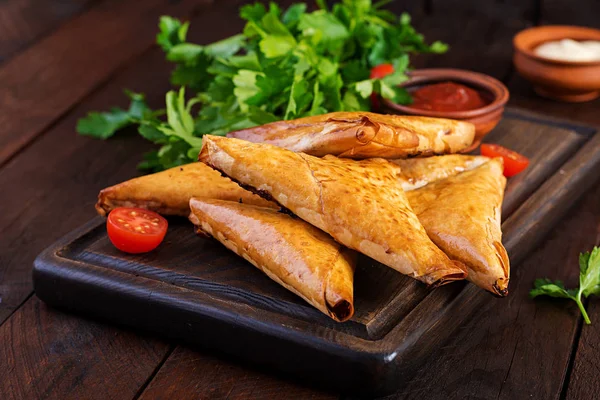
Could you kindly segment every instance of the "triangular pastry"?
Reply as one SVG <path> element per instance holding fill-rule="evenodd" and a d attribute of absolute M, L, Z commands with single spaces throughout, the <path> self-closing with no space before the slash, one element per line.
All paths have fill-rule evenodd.
<path fill-rule="evenodd" d="M 219 200 L 192 198 L 190 202 L 191 213 L 190 220 L 203 232 L 215 238 L 228 248 L 254 265 L 275 281 L 299 296 L 336 321 L 344 321 L 350 319 L 353 314 L 353 277 L 356 254 L 333 240 L 330 236 L 302 220 L 280 212 L 274 209 Z"/>
<path fill-rule="evenodd" d="M 394 164 L 382 159 L 357 161 L 328 156 L 321 159 L 301 153 L 297 153 L 267 144 L 256 144 L 237 139 L 212 136 L 204 136 L 204 143 L 199 156 L 200 160 L 261 195 L 274 200 L 301 218 L 328 233 L 337 241 L 405 274 L 429 284 L 439 284 L 466 277 L 466 273 L 461 263 L 451 261 L 428 237 L 423 227 L 412 210 L 402 189 L 397 181 L 400 168 Z"/>
<path fill-rule="evenodd" d="M 285 121 L 280 121 L 229 133 L 228 137 L 237 138 L 258 143 L 266 143 L 316 156 L 332 155 L 358 159 L 378 157 L 390 159 L 455 153 L 465 149 L 473 143 L 475 127 L 469 122 L 417 116 L 386 115 L 367 112 L 334 112 L 326 114 Z"/>
<path fill-rule="evenodd" d="M 477 156 L 452 154 L 433 157 L 404 159 L 389 160 L 401 167 L 401 171 L 399 178 L 402 188 L 406 191 L 415 190 L 437 180 L 444 179 L 475 168 L 491 159 L 484 156 Z"/>
<path fill-rule="evenodd" d="M 230 180 L 221 176 L 218 172 L 202 163 L 197 162 L 184 165 L 153 174 L 138 177 L 102 190 L 99 194 L 96 209 L 100 215 L 105 215 L 115 207 L 136 207 L 148 209 L 166 215 L 172 215 L 189 216 L 189 200 L 193 197 L 198 197 L 237 201 L 247 204 L 276 207 L 276 205 L 265 200 L 254 194 L 243 189 Z"/>
<path fill-rule="evenodd" d="M 452 259 L 460 261 L 468 267 L 468 279 L 477 285 L 500 296 L 506 296 L 510 273 L 510 265 L 507 253 L 502 244 L 501 219 L 501 209 L 506 179 L 503 175 L 502 159 L 494 158 L 474 169 L 442 180 L 436 181 L 416 190 L 406 193 L 408 200 L 431 239 Z"/>

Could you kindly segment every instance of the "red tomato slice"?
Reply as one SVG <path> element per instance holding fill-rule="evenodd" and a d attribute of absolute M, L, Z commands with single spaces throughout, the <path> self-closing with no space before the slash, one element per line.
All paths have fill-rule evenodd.
<path fill-rule="evenodd" d="M 518 153 L 496 144 L 481 144 L 481 154 L 485 156 L 493 158 L 496 157 L 502 157 L 504 162 L 504 175 L 507 177 L 511 177 L 523 171 L 529 164 L 529 159 Z"/>
<path fill-rule="evenodd" d="M 155 212 L 138 208 L 133 208 L 123 207 L 112 210 L 109 214 L 107 220 L 107 230 L 109 238 L 113 245 L 121 251 L 134 254 L 148 252 L 154 249 L 162 242 L 167 231 L 168 224 L 167 220 Z"/>
<path fill-rule="evenodd" d="M 394 72 L 394 68 L 392 64 L 387 63 L 381 64 L 376 66 L 371 69 L 370 75 L 370 79 L 380 79 Z M 379 98 L 377 93 L 372 93 L 370 97 L 372 109 L 374 111 L 380 111 L 380 103 Z"/>
<path fill-rule="evenodd" d="M 384 63 L 386 64 L 381 64 L 376 66 L 371 69 L 370 75 L 370 79 L 380 79 L 384 77 L 393 73 L 394 69 L 393 65 L 389 63 Z"/>

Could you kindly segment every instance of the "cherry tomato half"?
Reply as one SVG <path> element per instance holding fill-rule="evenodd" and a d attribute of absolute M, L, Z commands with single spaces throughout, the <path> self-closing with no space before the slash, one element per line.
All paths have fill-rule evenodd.
<path fill-rule="evenodd" d="M 393 65 L 388 63 L 384 63 L 376 66 L 371 69 L 370 75 L 370 79 L 380 79 L 384 77 L 393 73 L 394 69 Z M 380 101 L 377 93 L 372 93 L 370 97 L 372 109 L 374 111 L 380 111 Z"/>
<path fill-rule="evenodd" d="M 121 251 L 134 254 L 148 252 L 154 249 L 162 242 L 167 231 L 168 224 L 167 220 L 155 212 L 138 208 L 133 208 L 123 207 L 112 210 L 109 214 L 107 220 L 107 230 L 109 238 L 113 245 Z"/>
<path fill-rule="evenodd" d="M 504 162 L 504 176 L 509 177 L 516 175 L 526 169 L 529 164 L 529 159 L 522 155 L 516 152 L 496 144 L 481 144 L 481 154 L 488 157 L 502 157 Z"/>

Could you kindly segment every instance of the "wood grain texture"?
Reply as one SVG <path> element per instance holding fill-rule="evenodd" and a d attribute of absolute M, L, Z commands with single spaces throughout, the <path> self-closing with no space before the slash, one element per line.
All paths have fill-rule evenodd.
<path fill-rule="evenodd" d="M 598 299 L 593 297 L 587 300 L 588 312 L 593 324 L 588 326 L 580 322 L 582 326 L 580 336 L 574 343 L 573 356 L 573 368 L 569 375 L 563 391 L 568 399 L 581 399 L 597 397 L 600 390 L 600 382 L 598 378 L 600 354 L 600 336 L 599 332 L 600 310 Z M 528 107 L 545 109 L 557 116 L 563 116 L 570 119 L 587 121 L 600 126 L 600 99 L 591 102 L 576 104 L 568 104 L 542 99 L 533 92 L 530 84 L 516 75 L 511 81 L 511 87 L 518 91 L 519 95 L 518 102 Z M 589 26 L 597 29 L 600 28 L 600 22 L 596 16 L 600 11 L 600 2 L 588 1 L 575 7 L 573 3 L 565 0 L 541 0 L 541 19 L 543 24 L 569 24 Z M 584 218 L 587 235 L 585 245 L 580 248 L 579 252 L 589 251 L 594 245 L 600 245 L 600 183 L 596 183 L 594 190 L 587 195 L 578 212 Z M 576 254 L 566 265 L 569 269 L 578 270 Z M 558 275 L 552 278 L 560 279 L 563 275 Z"/>
<path fill-rule="evenodd" d="M 574 121 L 579 121 L 598 126 L 600 125 L 600 113 L 596 110 L 600 109 L 600 99 L 584 103 L 571 103 L 569 104 L 553 100 L 542 98 L 534 92 L 531 83 L 519 76 L 515 70 L 507 84 L 511 94 L 510 104 L 559 118 L 565 118 Z"/>
<path fill-rule="evenodd" d="M 592 322 L 591 326 L 582 323 L 581 332 L 577 346 L 574 350 L 574 357 L 573 368 L 570 374 L 569 381 L 565 383 L 566 387 L 566 399 L 573 400 L 590 398 L 596 398 L 600 390 L 600 381 L 597 376 L 600 371 L 600 303 L 597 298 L 591 297 L 587 302 L 587 310 Z M 580 213 L 585 217 L 589 232 L 587 247 L 582 248 L 581 252 L 600 245 L 600 184 L 594 190 L 588 194 L 583 202 Z M 576 270 L 578 266 L 574 259 L 568 267 Z"/>
<path fill-rule="evenodd" d="M 576 335 L 579 316 L 575 303 L 542 297 L 533 301 L 527 297 L 535 279 L 544 276 L 563 279 L 567 285 L 576 285 L 578 280 L 577 255 L 581 250 L 589 247 L 592 238 L 597 235 L 597 222 L 590 215 L 598 215 L 597 199 L 600 192 L 597 188 L 578 204 L 568 217 L 557 225 L 542 246 L 523 262 L 514 266 L 510 285 L 511 295 L 506 299 L 491 299 L 468 324 L 464 325 L 438 354 L 434 355 L 407 387 L 391 398 L 402 399 L 438 399 L 489 398 L 499 399 L 532 398 L 548 399 L 559 397 L 567 370 L 571 345 Z"/>
<path fill-rule="evenodd" d="M 379 279 L 378 267 L 364 260 L 357 266 L 356 315 L 350 322 L 337 324 L 277 286 L 240 258 L 226 251 L 215 241 L 194 237 L 185 220 L 171 222 L 169 232 L 162 246 L 155 252 L 133 256 L 120 253 L 108 242 L 102 221 L 96 220 L 57 243 L 37 258 L 34 271 L 35 286 L 38 296 L 50 304 L 106 318 L 118 323 L 156 332 L 167 337 L 215 349 L 255 363 L 298 375 L 304 379 L 352 391 L 373 392 L 388 392 L 407 380 L 424 358 L 436 352 L 458 325 L 474 311 L 486 306 L 490 296 L 474 286 L 458 283 L 433 290 L 420 290 L 405 277 L 396 274 L 386 279 L 398 283 L 391 297 L 386 297 Z M 570 130 L 534 121 L 535 116 L 512 111 L 495 133 L 495 141 L 540 161 L 547 154 L 550 161 L 529 170 L 524 179 L 509 181 L 508 204 L 520 193 L 530 196 L 503 224 L 506 248 L 514 265 L 518 265 L 588 185 L 590 175 L 600 164 L 600 134 L 590 138 L 578 133 L 582 129 L 574 126 Z M 572 337 L 566 331 L 560 336 L 567 351 L 557 352 L 556 357 L 566 372 Z M 530 300 L 524 301 L 518 295 L 503 303 L 515 303 L 524 308 L 534 303 Z M 529 141 L 519 140 L 525 134 L 531 135 L 531 142 L 545 140 L 549 146 L 531 146 Z M 577 143 L 576 148 L 559 146 L 568 140 Z M 564 150 L 568 155 L 553 155 L 551 148 Z M 580 144 L 579 137 L 589 141 L 572 157 Z M 523 287 L 518 274 L 512 286 Z M 531 319 L 531 309 L 520 316 Z M 371 296 L 369 301 L 359 301 L 364 294 Z M 246 344 L 237 342 L 237 336 L 245 338 Z M 569 159 L 566 164 L 551 161 Z M 513 363 L 508 357 L 502 363 Z M 315 363 L 310 369 L 302 366 Z M 529 186 L 521 190 L 514 186 Z"/>
<path fill-rule="evenodd" d="M 586 243 L 589 230 L 579 231 L 578 224 L 587 218 L 574 210 L 569 218 L 577 220 L 559 228 L 561 239 L 550 239 L 540 246 L 540 251 L 523 263 L 513 266 L 511 292 L 508 304 L 496 300 L 458 333 L 454 339 L 427 363 L 426 369 L 403 391 L 399 392 L 398 398 L 540 398 L 558 398 L 562 388 L 562 380 L 567 372 L 572 341 L 575 337 L 576 310 L 568 304 L 570 320 L 553 314 L 558 312 L 548 307 L 541 316 L 536 304 L 526 296 L 534 279 L 556 273 L 565 278 L 562 262 L 570 262 Z M 525 14 L 519 15 L 518 7 L 512 10 L 502 9 L 511 5 L 504 2 L 441 2 L 433 1 L 433 10 L 442 3 L 448 6 L 447 15 L 438 17 L 440 26 L 432 29 L 446 29 L 454 39 L 448 39 L 452 45 L 450 52 L 452 60 L 443 59 L 448 66 L 479 70 L 497 77 L 516 76 L 511 74 L 512 34 L 522 27 L 528 26 L 539 17 L 539 5 L 534 1 L 525 6 Z M 599 123 L 598 105 L 566 105 L 541 99 L 533 93 L 526 82 L 513 77 L 510 81 L 511 103 L 542 113 L 595 124 Z M 542 366 L 526 360 L 536 359 L 547 352 L 551 358 Z M 464 21 L 464 11 L 470 16 L 465 29 L 456 29 L 456 21 Z M 502 25 L 507 15 L 506 27 L 493 29 L 494 23 L 484 23 L 497 18 Z M 597 215 L 600 211 L 587 202 L 588 213 Z M 497 54 L 492 61 L 480 56 L 487 53 Z M 568 272 L 571 280 L 576 280 L 577 270 Z M 435 56 L 429 56 L 432 65 L 438 66 Z M 426 21 L 424 26 L 427 37 L 434 37 L 429 32 Z M 573 8 L 571 3 L 564 1 L 562 6 Z M 443 18 L 454 21 L 453 28 Z M 555 256 L 561 248 L 563 252 L 560 256 Z M 476 26 L 467 32 L 469 25 Z M 469 47 L 463 44 L 472 41 Z M 482 13 L 487 16 L 478 17 Z"/>
<path fill-rule="evenodd" d="M 0 67 L 0 82 L 4 83 L 0 97 L 0 125 L 4 126 L 0 134 L 0 166 L 22 148 L 113 73 L 117 68 L 149 48 L 154 40 L 158 18 L 163 14 L 186 15 L 204 2 L 185 0 L 174 2 L 166 0 L 145 0 L 141 9 L 138 1 L 107 0 L 70 21 L 53 33 Z"/>
<path fill-rule="evenodd" d="M 524 289 L 518 294 L 513 290 L 509 317 L 503 317 L 507 310 L 506 302 L 481 310 L 481 316 L 466 326 L 451 344 L 431 359 L 428 366 L 401 396 L 409 398 L 462 398 L 465 392 L 475 398 L 512 397 L 526 397 L 531 391 L 515 392 L 511 388 L 522 388 L 530 381 L 544 388 L 539 397 L 557 398 L 560 393 L 559 385 L 550 382 L 561 380 L 562 369 L 554 366 L 561 365 L 564 355 L 554 353 L 571 352 L 565 339 L 570 333 L 561 331 L 577 321 L 577 310 L 571 305 L 560 300 L 529 300 Z M 18 175 L 13 171 L 10 175 L 15 181 L 4 179 L 17 197 L 0 223 L 0 237 L 10 231 L 10 246 L 0 247 L 0 297 L 4 296 L 0 307 L 7 305 L 6 298 L 16 307 L 15 298 L 3 294 L 11 292 L 27 293 L 30 289 L 30 281 L 24 278 L 34 253 L 91 215 L 79 210 L 81 203 L 93 198 L 98 188 L 125 178 L 132 174 L 137 155 L 135 145 L 128 144 L 131 138 L 122 138 L 101 146 L 97 156 L 107 158 L 106 162 L 94 159 L 88 169 L 79 159 L 72 164 L 53 161 L 55 146 L 45 152 L 38 146 L 35 158 L 25 158 L 29 164 L 18 163 L 17 167 L 26 170 Z M 459 6 L 455 11 L 447 10 L 428 26 L 454 38 L 426 33 L 427 38 L 447 40 L 453 45 L 448 56 L 425 56 L 426 62 L 416 59 L 416 66 L 448 66 L 474 69 L 501 77 L 509 71 L 511 49 L 510 39 L 496 33 L 498 24 L 486 23 L 493 19 L 502 20 L 504 13 L 518 21 L 509 20 L 506 25 L 529 24 L 535 13 L 510 10 L 511 2 L 486 1 L 482 2 L 454 2 L 450 7 Z M 577 222 L 567 226 L 563 222 L 528 262 L 515 267 L 515 271 L 525 268 L 537 268 L 537 275 L 529 274 L 530 279 L 543 276 L 567 278 L 569 284 L 576 284 L 576 274 L 556 264 L 572 265 L 579 251 L 587 250 L 588 243 L 581 240 L 592 232 L 587 226 L 582 230 Z M 540 112 L 600 125 L 599 101 L 578 105 L 567 105 L 541 99 L 533 94 L 528 83 L 517 78 L 510 83 L 512 102 Z M 587 331 L 583 330 L 568 393 L 568 398 L 594 398 L 598 390 L 596 386 L 597 332 L 590 330 L 589 340 L 582 340 Z M 595 17 L 596 13 L 585 11 L 597 5 L 591 1 L 580 2 L 576 7 L 566 0 L 544 1 L 546 10 L 559 9 L 556 20 L 545 18 L 545 22 L 586 24 Z M 583 223 L 598 216 L 598 185 L 573 211 L 570 217 Z M 542 368 L 534 365 L 531 376 L 524 369 L 524 356 L 536 361 L 544 351 L 548 351 L 554 364 Z M 116 86 L 113 98 L 77 109 L 81 115 L 90 109 L 100 108 L 119 103 Z M 279 379 L 261 380 L 261 391 L 270 393 L 281 385 Z M 507 368 L 502 355 L 498 361 L 498 350 L 513 350 L 514 367 Z M 77 331 L 64 334 L 68 338 L 81 336 L 93 324 L 82 319 Z M 589 309 L 594 321 L 600 321 L 600 311 L 597 300 L 591 300 Z M 12 335 L 24 335 L 36 321 L 28 316 L 27 323 L 16 329 Z M 191 380 L 208 372 L 200 367 L 186 372 Z M 420 2 L 416 10 L 426 11 L 442 2 Z M 48 165 L 57 169 L 52 173 L 44 173 L 40 179 L 35 179 L 35 174 Z M 71 151 L 85 150 L 91 154 L 97 147 L 76 145 Z M 18 385 L 43 386 L 43 382 L 19 380 Z M 407 3 L 396 1 L 389 6 L 401 12 Z M 478 59 L 481 51 L 494 53 L 493 59 Z M 130 337 L 125 346 L 135 346 L 140 339 L 136 336 Z M 215 380 L 224 379 L 229 369 L 214 374 Z M 13 351 L 21 357 L 26 353 L 24 347 L 16 346 Z M 70 133 L 59 136 L 67 143 L 75 138 Z M 240 366 L 250 377 L 263 375 Z M 120 352 L 122 348 L 105 346 L 105 352 Z M 155 82 L 140 83 L 135 89 L 142 90 Z M 504 386 L 511 389 L 512 396 L 505 389 L 497 390 L 506 375 Z M 45 232 L 35 232 L 29 228 L 33 222 Z M 87 365 L 82 361 L 77 367 L 78 371 L 86 371 Z M 5 204 L 10 195 L 0 195 L 0 204 Z M 570 254 L 555 257 L 560 248 Z M 87 351 L 84 343 L 75 347 L 81 352 Z M 420 21 L 418 13 L 410 9 L 415 21 Z M 0 308 L 0 320 L 6 315 L 7 309 Z M 94 189 L 87 186 L 90 178 L 95 180 Z M 19 215 L 26 215 L 26 223 L 19 223 Z M 55 216 L 66 212 L 66 222 Z M 126 163 L 122 167 L 112 166 L 111 162 Z M 190 392 L 190 396 L 202 397 L 202 393 Z M 76 181 L 62 189 L 62 185 L 70 180 Z M 477 29 L 477 19 L 482 19 L 481 29 Z M 219 37 L 219 26 L 211 32 Z M 164 77 L 153 77 L 157 81 L 165 82 Z M 102 389 L 105 385 L 100 383 L 93 388 Z M 516 319 L 520 324 L 509 329 Z M 58 157 L 68 157 L 68 150 Z M 21 369 L 14 381 L 25 372 Z M 521 316 L 515 319 L 516 308 Z M 192 35 L 202 36 L 193 29 Z M 46 195 L 52 200 L 46 205 Z M 559 318 L 566 313 L 569 319 Z M 38 210 L 43 203 L 46 210 Z M 25 188 L 27 180 L 32 187 Z M 499 363 L 500 372 L 494 372 Z M 505 345 L 504 336 L 510 339 Z M 161 393 L 156 387 L 153 393 Z M 0 365 L 6 365 L 4 358 Z"/>
<path fill-rule="evenodd" d="M 59 0 L 37 1 L 7 0 L 0 3 L 0 63 L 6 60 L 15 54 L 72 17 L 86 9 L 94 0 L 77 0 L 63 1 Z"/>
<path fill-rule="evenodd" d="M 179 347 L 172 354 L 140 397 L 141 400 L 196 399 L 227 399 L 231 400 L 254 399 L 258 400 L 296 399 L 332 400 L 339 396 L 306 387 L 285 379 L 275 377 L 269 374 L 251 370 L 236 362 L 206 354 L 206 350 L 200 353 L 187 348 Z"/>
<path fill-rule="evenodd" d="M 0 393 L 3 400 L 38 399 L 132 399 L 170 347 L 165 343 L 129 332 L 50 309 L 34 296 L 16 314 L 0 327 L 0 358 L 2 367 L 0 371 Z"/>
<path fill-rule="evenodd" d="M 25 152 L 15 158 L 0 170 L 0 185 L 12 189 L 0 192 L 0 202 L 6 211 L 0 217 L 0 235 L 3 239 L 0 244 L 0 322 L 13 312 L 32 291 L 30 270 L 36 254 L 62 235 L 95 215 L 93 205 L 98 192 L 102 188 L 130 177 L 137 172 L 135 167 L 143 152 L 150 149 L 150 145 L 135 135 L 123 135 L 107 141 L 100 141 L 76 135 L 74 127 L 78 118 L 93 109 L 104 109 L 115 104 L 123 105 L 127 101 L 122 94 L 123 87 L 146 91 L 152 105 L 161 105 L 164 93 L 169 89 L 167 78 L 170 67 L 164 61 L 161 51 L 157 50 L 147 54 L 117 77 L 110 84 L 82 103 L 51 129 Z M 46 227 L 43 229 L 32 229 L 32 227 Z"/>
<path fill-rule="evenodd" d="M 95 215 L 93 207 L 98 191 L 102 188 L 122 181 L 137 173 L 135 166 L 144 152 L 153 147 L 135 135 L 120 135 L 105 142 L 80 136 L 73 131 L 77 120 L 91 110 L 103 110 L 115 105 L 125 107 L 128 101 L 121 91 L 125 88 L 146 93 L 150 104 L 154 107 L 162 107 L 164 103 L 164 93 L 170 88 L 168 78 L 172 65 L 164 60 L 164 55 L 160 49 L 153 49 L 112 77 L 110 83 L 79 104 L 50 129 L 23 154 L 13 159 L 0 170 L 0 183 L 13 190 L 0 193 L 0 202 L 6 210 L 0 218 L 0 234 L 4 240 L 0 246 L 0 323 L 17 308 L 31 292 L 31 264 L 37 253 L 64 234 Z M 221 3 L 220 7 L 212 7 L 199 14 L 195 19 L 198 27 L 190 32 L 191 38 L 205 44 L 223 37 L 216 28 L 225 17 L 232 18 L 238 10 Z M 51 230 L 32 230 L 28 228 L 34 223 L 39 226 L 53 226 Z M 56 210 L 70 210 L 63 218 L 56 218 Z M 233 30 L 240 29 L 240 24 L 232 23 L 228 29 Z M 145 22 L 153 28 L 156 20 Z M 44 207 L 35 206 L 43 203 Z"/>

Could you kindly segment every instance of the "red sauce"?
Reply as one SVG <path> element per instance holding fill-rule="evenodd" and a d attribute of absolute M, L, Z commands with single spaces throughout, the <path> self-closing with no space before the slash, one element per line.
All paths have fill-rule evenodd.
<path fill-rule="evenodd" d="M 479 92 L 467 86 L 451 82 L 443 82 L 424 86 L 412 92 L 413 102 L 410 107 L 424 110 L 448 112 L 457 111 L 465 111 L 480 108 L 488 104 L 483 98 Z"/>

